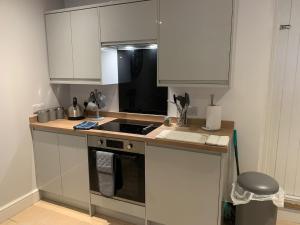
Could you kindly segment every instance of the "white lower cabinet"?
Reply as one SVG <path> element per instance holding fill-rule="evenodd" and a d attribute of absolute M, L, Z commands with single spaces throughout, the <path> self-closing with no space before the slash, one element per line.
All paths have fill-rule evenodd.
<path fill-rule="evenodd" d="M 33 131 L 34 145 L 34 149 L 37 184 L 39 189 L 48 193 L 63 197 L 83 203 L 89 203 L 88 163 L 86 137 L 61 134 L 35 130 Z"/>
<path fill-rule="evenodd" d="M 147 146 L 146 151 L 146 166 L 146 216 L 149 224 L 178 225 L 197 225 L 201 224 L 206 225 L 216 225 L 219 223 L 220 209 L 220 199 L 221 159 L 221 155 L 192 152 L 161 147 L 151 146 Z"/>
<path fill-rule="evenodd" d="M 38 131 L 33 131 L 34 147 L 35 165 L 36 171 L 36 175 L 37 185 L 40 190 L 44 191 L 58 195 L 62 195 L 61 185 L 60 166 L 58 144 L 58 138 L 57 134 L 48 132 Z"/>
<path fill-rule="evenodd" d="M 158 224 L 165 225 L 197 225 L 201 224 L 210 225 L 220 225 L 221 205 L 223 191 L 222 187 L 224 180 L 223 169 L 224 171 L 222 154 L 212 154 L 205 152 L 194 152 L 163 147 L 153 146 L 146 146 L 145 157 L 146 199 L 145 207 L 146 211 L 146 219 L 148 225 Z M 52 195 L 61 196 L 62 202 L 71 202 L 89 204 L 88 158 L 86 137 L 61 134 L 43 131 L 33 130 L 34 149 L 37 183 L 39 189 L 47 194 L 46 196 Z M 103 198 L 92 198 L 92 203 L 96 205 L 103 204 L 104 208 L 117 207 L 114 200 Z M 144 215 L 143 208 L 133 208 L 127 207 L 124 202 L 124 213 L 131 215 L 132 210 L 138 210 L 140 215 Z"/>
<path fill-rule="evenodd" d="M 60 162 L 62 182 L 62 190 L 63 196 L 82 202 L 88 202 L 89 196 L 89 179 L 88 168 L 87 147 L 86 138 L 77 136 L 59 134 L 58 137 L 59 142 Z"/>

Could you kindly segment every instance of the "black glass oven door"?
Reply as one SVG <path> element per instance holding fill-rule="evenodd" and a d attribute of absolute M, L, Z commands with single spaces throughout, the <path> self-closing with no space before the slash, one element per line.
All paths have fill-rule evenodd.
<path fill-rule="evenodd" d="M 115 154 L 114 157 L 115 187 L 115 197 L 122 199 L 125 201 L 129 201 L 141 203 L 145 203 L 145 159 L 144 155 L 132 153 L 123 152 L 119 151 L 97 148 L 89 147 L 89 170 L 90 186 L 90 190 L 96 193 L 100 193 L 99 188 L 99 184 L 97 168 L 96 161 L 96 152 L 99 151 L 111 152 Z"/>
<path fill-rule="evenodd" d="M 115 196 L 119 198 L 128 200 L 141 203 L 145 203 L 145 160 L 144 155 L 128 153 L 124 153 L 116 155 L 116 191 Z"/>

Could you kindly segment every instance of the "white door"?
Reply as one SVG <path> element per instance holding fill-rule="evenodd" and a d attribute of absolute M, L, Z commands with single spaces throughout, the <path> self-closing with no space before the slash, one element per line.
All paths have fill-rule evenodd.
<path fill-rule="evenodd" d="M 33 131 L 34 149 L 35 163 L 37 182 L 38 189 L 51 193 L 58 195 L 62 195 L 61 185 L 60 166 L 59 157 L 58 142 L 58 138 L 56 133 L 45 132 L 41 131 Z"/>
<path fill-rule="evenodd" d="M 60 160 L 61 170 L 62 184 L 63 196 L 85 203 L 89 203 L 89 183 L 88 179 L 89 175 L 88 170 L 88 157 L 87 148 L 86 137 L 83 137 L 71 135 L 60 134 L 58 135 L 59 143 Z"/>
<path fill-rule="evenodd" d="M 102 42 L 117 42 L 138 41 L 157 40 L 157 29 L 156 22 L 157 16 L 156 11 L 156 0 L 151 1 L 137 2 L 133 3 L 116 5 L 101 7 L 100 8 L 101 39 Z"/>
<path fill-rule="evenodd" d="M 296 0 L 279 0 L 279 20 L 280 24 L 290 24 L 292 29 L 284 29 L 278 32 L 278 44 L 275 58 L 274 73 L 272 73 L 271 102 L 272 100 L 271 111 L 271 122 L 269 128 L 269 132 L 267 149 L 272 160 L 268 161 L 269 165 L 270 173 L 274 175 L 284 189 L 288 197 L 294 200 L 299 200 L 300 194 L 300 110 L 300 24 L 300 1 Z"/>
<path fill-rule="evenodd" d="M 73 78 L 73 70 L 72 47 L 71 27 L 70 16 L 70 12 L 65 12 L 63 13 L 49 14 L 45 16 L 46 22 L 46 29 L 48 49 L 48 54 L 49 68 L 50 78 L 63 79 L 69 79 Z"/>
<path fill-rule="evenodd" d="M 74 71 L 74 78 L 77 79 L 86 79 L 84 80 L 95 79 L 100 80 L 101 76 L 101 68 L 100 70 L 101 61 L 100 57 L 101 53 L 100 32 L 98 9 L 96 8 L 92 8 L 90 9 L 80 10 L 71 12 L 72 41 L 73 47 Z"/>
<path fill-rule="evenodd" d="M 153 146 L 147 146 L 145 158 L 146 182 L 146 218 L 150 221 L 166 225 L 197 225 L 201 224 L 210 225 L 218 225 L 219 209 L 220 183 L 221 169 L 221 156 L 217 155 L 198 153 Z"/>
<path fill-rule="evenodd" d="M 187 1 L 177 0 L 159 0 L 159 41 L 158 74 L 158 84 L 164 85 L 173 84 L 217 84 L 228 85 L 229 76 L 231 32 L 232 8 L 232 0 L 191 0 Z"/>
<path fill-rule="evenodd" d="M 300 196 L 300 128 L 300 63 L 300 48 L 299 50 L 300 42 L 300 2 L 297 0 L 292 0 L 291 25 L 291 29 L 289 32 L 288 49 L 286 69 L 285 74 L 281 108 L 281 113 L 279 135 L 278 143 L 277 164 L 275 175 L 284 187 L 287 194 L 292 195 Z"/>

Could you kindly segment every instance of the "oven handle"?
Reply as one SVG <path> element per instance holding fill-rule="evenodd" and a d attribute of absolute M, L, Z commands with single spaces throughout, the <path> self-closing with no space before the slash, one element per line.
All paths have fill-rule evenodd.
<path fill-rule="evenodd" d="M 137 156 L 133 156 L 125 155 L 121 155 L 114 153 L 114 157 L 119 158 L 123 158 L 131 160 L 135 160 L 139 157 Z M 96 152 L 100 151 L 104 152 L 108 152 L 104 150 L 91 150 L 96 153 Z"/>

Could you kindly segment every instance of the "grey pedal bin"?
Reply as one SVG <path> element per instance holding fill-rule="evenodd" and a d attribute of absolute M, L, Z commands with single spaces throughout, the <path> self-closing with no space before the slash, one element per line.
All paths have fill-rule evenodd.
<path fill-rule="evenodd" d="M 259 201 L 253 200 L 246 204 L 237 205 L 236 212 L 236 220 L 235 225 L 276 225 L 277 215 L 277 206 L 274 205 L 273 201 L 269 200 L 265 201 Z M 246 191 L 252 192 L 256 195 L 261 195 L 263 196 L 276 194 L 279 190 L 279 185 L 276 180 L 269 176 L 265 174 L 256 172 L 247 172 L 240 175 L 237 180 L 237 184 Z"/>

